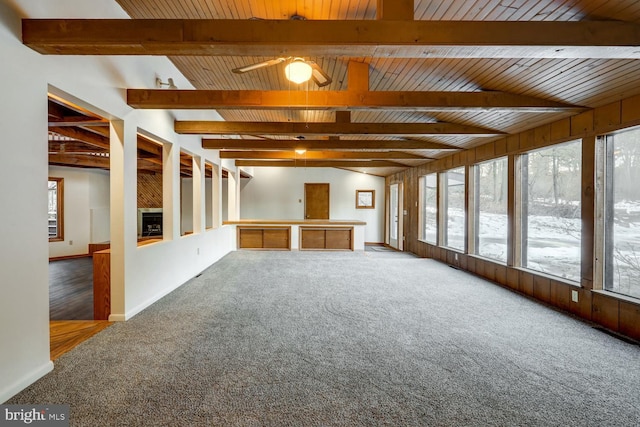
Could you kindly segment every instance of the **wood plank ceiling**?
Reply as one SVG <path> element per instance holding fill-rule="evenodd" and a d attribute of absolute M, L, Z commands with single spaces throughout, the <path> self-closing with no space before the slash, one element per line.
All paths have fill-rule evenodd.
<path fill-rule="evenodd" d="M 129 90 L 129 103 L 136 108 L 215 108 L 228 123 L 177 122 L 179 132 L 202 134 L 204 147 L 222 149 L 221 157 L 237 158 L 241 165 L 262 165 L 271 160 L 280 165 L 292 164 L 301 157 L 320 166 L 337 160 L 336 166 L 385 176 L 448 154 L 453 150 L 475 147 L 505 134 L 511 134 L 640 93 L 640 3 L 635 0 L 485 0 L 444 2 L 433 0 L 298 0 L 116 0 L 133 19 L 145 19 L 145 32 L 170 40 L 174 23 L 183 37 L 219 32 L 223 36 L 200 43 L 129 43 L 130 53 L 152 49 L 154 54 L 166 53 L 197 91 L 139 88 Z M 316 62 L 333 80 L 321 89 L 311 82 L 297 86 L 285 79 L 283 63 L 237 75 L 231 69 L 281 56 L 300 56 Z M 46 40 L 47 25 L 23 26 L 24 43 L 44 53 L 70 53 L 60 40 L 60 23 L 51 23 L 55 35 Z M 114 42 L 113 33 L 103 34 L 96 30 L 84 46 L 75 38 L 77 53 L 105 54 L 128 50 Z M 395 47 L 393 41 L 404 40 L 404 29 L 420 32 L 414 45 Z M 149 19 L 238 20 L 207 27 L 207 21 L 169 21 L 160 25 Z M 287 30 L 299 36 L 289 46 L 275 39 L 286 38 Z M 353 42 L 339 47 L 329 41 L 342 37 Z M 322 31 L 344 29 L 341 34 L 313 34 L 316 28 Z M 307 148 L 308 155 L 291 154 L 295 147 Z M 375 42 L 373 46 L 363 42 L 368 37 Z M 421 37 L 432 42 L 418 42 Z M 219 40 L 228 37 L 227 45 Z"/>

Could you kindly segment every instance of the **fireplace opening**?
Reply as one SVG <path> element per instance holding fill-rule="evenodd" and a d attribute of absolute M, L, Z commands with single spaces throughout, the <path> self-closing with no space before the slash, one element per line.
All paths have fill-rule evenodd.
<path fill-rule="evenodd" d="M 147 237 L 162 236 L 162 229 L 163 217 L 162 212 L 141 212 L 141 224 L 140 237 Z"/>

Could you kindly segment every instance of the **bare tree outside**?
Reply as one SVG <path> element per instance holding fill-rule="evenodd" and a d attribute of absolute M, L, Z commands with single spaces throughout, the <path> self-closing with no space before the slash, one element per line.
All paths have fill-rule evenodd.
<path fill-rule="evenodd" d="M 605 251 L 607 257 L 610 261 L 607 265 L 612 271 L 605 272 L 605 288 L 612 291 L 635 297 L 640 297 L 640 130 L 634 129 L 629 131 L 608 135 L 607 140 L 609 157 L 606 166 L 609 170 L 608 176 L 611 180 L 606 187 L 614 194 L 607 194 L 605 203 L 609 205 L 606 210 L 612 217 L 606 218 L 609 234 L 606 239 Z"/>
<path fill-rule="evenodd" d="M 523 176 L 523 216 L 522 220 L 523 264 L 527 268 L 574 281 L 580 281 L 581 233 L 581 141 L 571 142 L 523 154 L 524 165 Z"/>
<path fill-rule="evenodd" d="M 475 194 L 476 200 L 475 208 L 476 234 L 476 253 L 481 256 L 503 262 L 507 261 L 508 216 L 507 209 L 508 201 L 507 197 L 508 161 L 505 157 L 478 164 L 475 168 L 476 178 L 476 190 Z"/>
<path fill-rule="evenodd" d="M 423 230 L 422 239 L 427 242 L 434 244 L 437 244 L 437 174 L 433 173 L 423 177 L 423 189 Z"/>
<path fill-rule="evenodd" d="M 446 180 L 444 200 L 445 200 L 444 207 L 446 215 L 445 226 L 445 246 L 462 251 L 465 249 L 465 223 L 466 219 L 465 212 L 465 168 L 461 167 L 445 172 L 444 176 Z"/>

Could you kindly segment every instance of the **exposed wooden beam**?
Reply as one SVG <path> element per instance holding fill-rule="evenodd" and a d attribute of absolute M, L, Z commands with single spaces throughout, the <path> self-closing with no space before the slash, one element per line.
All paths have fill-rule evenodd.
<path fill-rule="evenodd" d="M 110 150 L 110 145 L 109 138 L 99 135 L 91 131 L 86 130 L 74 127 L 49 127 L 49 131 L 65 136 L 84 142 L 91 145 L 102 148 L 106 150 Z"/>
<path fill-rule="evenodd" d="M 70 154 L 64 152 L 56 153 L 49 152 L 49 163 L 52 164 L 76 167 L 110 169 L 110 160 L 108 156 L 100 156 L 76 153 Z M 157 164 L 150 159 L 138 159 L 138 170 L 142 171 L 158 173 L 162 172 L 161 163 Z"/>
<path fill-rule="evenodd" d="M 414 0 L 377 0 L 376 18 L 380 20 L 414 20 Z"/>
<path fill-rule="evenodd" d="M 247 150 L 243 151 L 219 151 L 220 158 L 237 159 L 294 159 L 299 160 L 303 159 L 312 160 L 333 159 L 344 160 L 349 159 L 356 160 L 379 159 L 399 159 L 428 160 L 429 158 L 415 154 L 395 151 L 307 151 L 302 154 L 297 154 L 294 150 L 282 151 L 266 151 Z"/>
<path fill-rule="evenodd" d="M 108 153 L 108 151 L 103 148 L 100 148 L 93 145 L 89 145 L 81 141 L 48 141 L 48 147 L 49 153 L 59 153 L 63 154 L 76 153 L 81 153 L 85 154 L 92 153 Z"/>
<path fill-rule="evenodd" d="M 257 20 L 141 19 L 23 19 L 22 24 L 22 38 L 24 44 L 43 54 L 84 55 L 148 55 L 285 56 L 394 57 L 417 58 L 452 57 L 474 58 L 640 58 L 640 24 L 618 21 L 575 21 L 569 22 L 547 21 L 461 21 L 359 20 Z"/>
<path fill-rule="evenodd" d="M 336 160 L 330 161 L 304 160 L 235 160 L 235 166 L 252 166 L 256 167 L 260 166 L 267 167 L 335 167 L 339 168 L 362 167 L 395 167 L 408 168 L 409 166 L 394 162 L 376 160 L 368 161 L 346 161 Z"/>
<path fill-rule="evenodd" d="M 48 126 L 108 126 L 109 124 L 107 120 L 97 119 L 93 117 L 81 116 L 65 116 L 67 117 L 55 118 L 49 118 L 48 122 Z"/>
<path fill-rule="evenodd" d="M 347 75 L 348 81 L 347 83 L 348 91 L 353 92 L 369 92 L 369 64 L 353 61 L 349 61 L 348 66 L 348 70 Z"/>
<path fill-rule="evenodd" d="M 77 167 L 86 167 L 108 169 L 110 168 L 110 161 L 109 157 L 76 154 L 72 155 L 64 154 L 49 154 L 49 164 L 72 166 Z"/>
<path fill-rule="evenodd" d="M 416 135 L 424 136 L 433 135 L 472 135 L 480 137 L 490 137 L 503 135 L 503 132 L 474 126 L 440 122 L 440 123 L 343 123 L 319 122 L 308 123 L 302 122 L 241 122 L 219 121 L 174 121 L 174 132 L 181 134 L 245 135 L 287 135 L 291 136 L 310 135 L 340 136 L 345 135 L 380 135 L 393 136 Z"/>
<path fill-rule="evenodd" d="M 159 144 L 138 134 L 137 137 L 137 147 L 138 149 L 159 157 L 162 160 L 163 150 L 162 145 Z"/>
<path fill-rule="evenodd" d="M 236 139 L 209 139 L 203 138 L 202 143 L 202 147 L 207 149 L 248 150 L 294 150 L 298 149 L 313 150 L 460 150 L 460 148 L 444 144 L 429 141 L 409 140 L 258 140 Z"/>
<path fill-rule="evenodd" d="M 127 89 L 127 102 L 131 107 L 141 109 L 264 109 L 337 110 L 342 109 L 358 110 L 383 109 L 421 111 L 448 111 L 475 110 L 479 111 L 498 110 L 516 110 L 526 112 L 578 112 L 584 110 L 583 107 L 527 96 L 495 91 L 471 92 L 403 92 L 358 90 L 336 91 L 269 91 L 247 90 L 185 90 Z M 353 79 L 350 72 L 349 88 Z"/>

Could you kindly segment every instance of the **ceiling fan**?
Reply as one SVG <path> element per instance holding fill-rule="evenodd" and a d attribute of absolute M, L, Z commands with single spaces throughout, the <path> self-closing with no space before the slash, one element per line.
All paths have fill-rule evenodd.
<path fill-rule="evenodd" d="M 284 62 L 288 62 L 285 68 L 285 74 L 288 80 L 299 84 L 312 79 L 318 87 L 323 87 L 329 85 L 332 81 L 331 77 L 315 62 L 298 57 L 281 57 L 233 69 L 232 72 L 241 74 L 258 69 L 280 64 Z"/>

